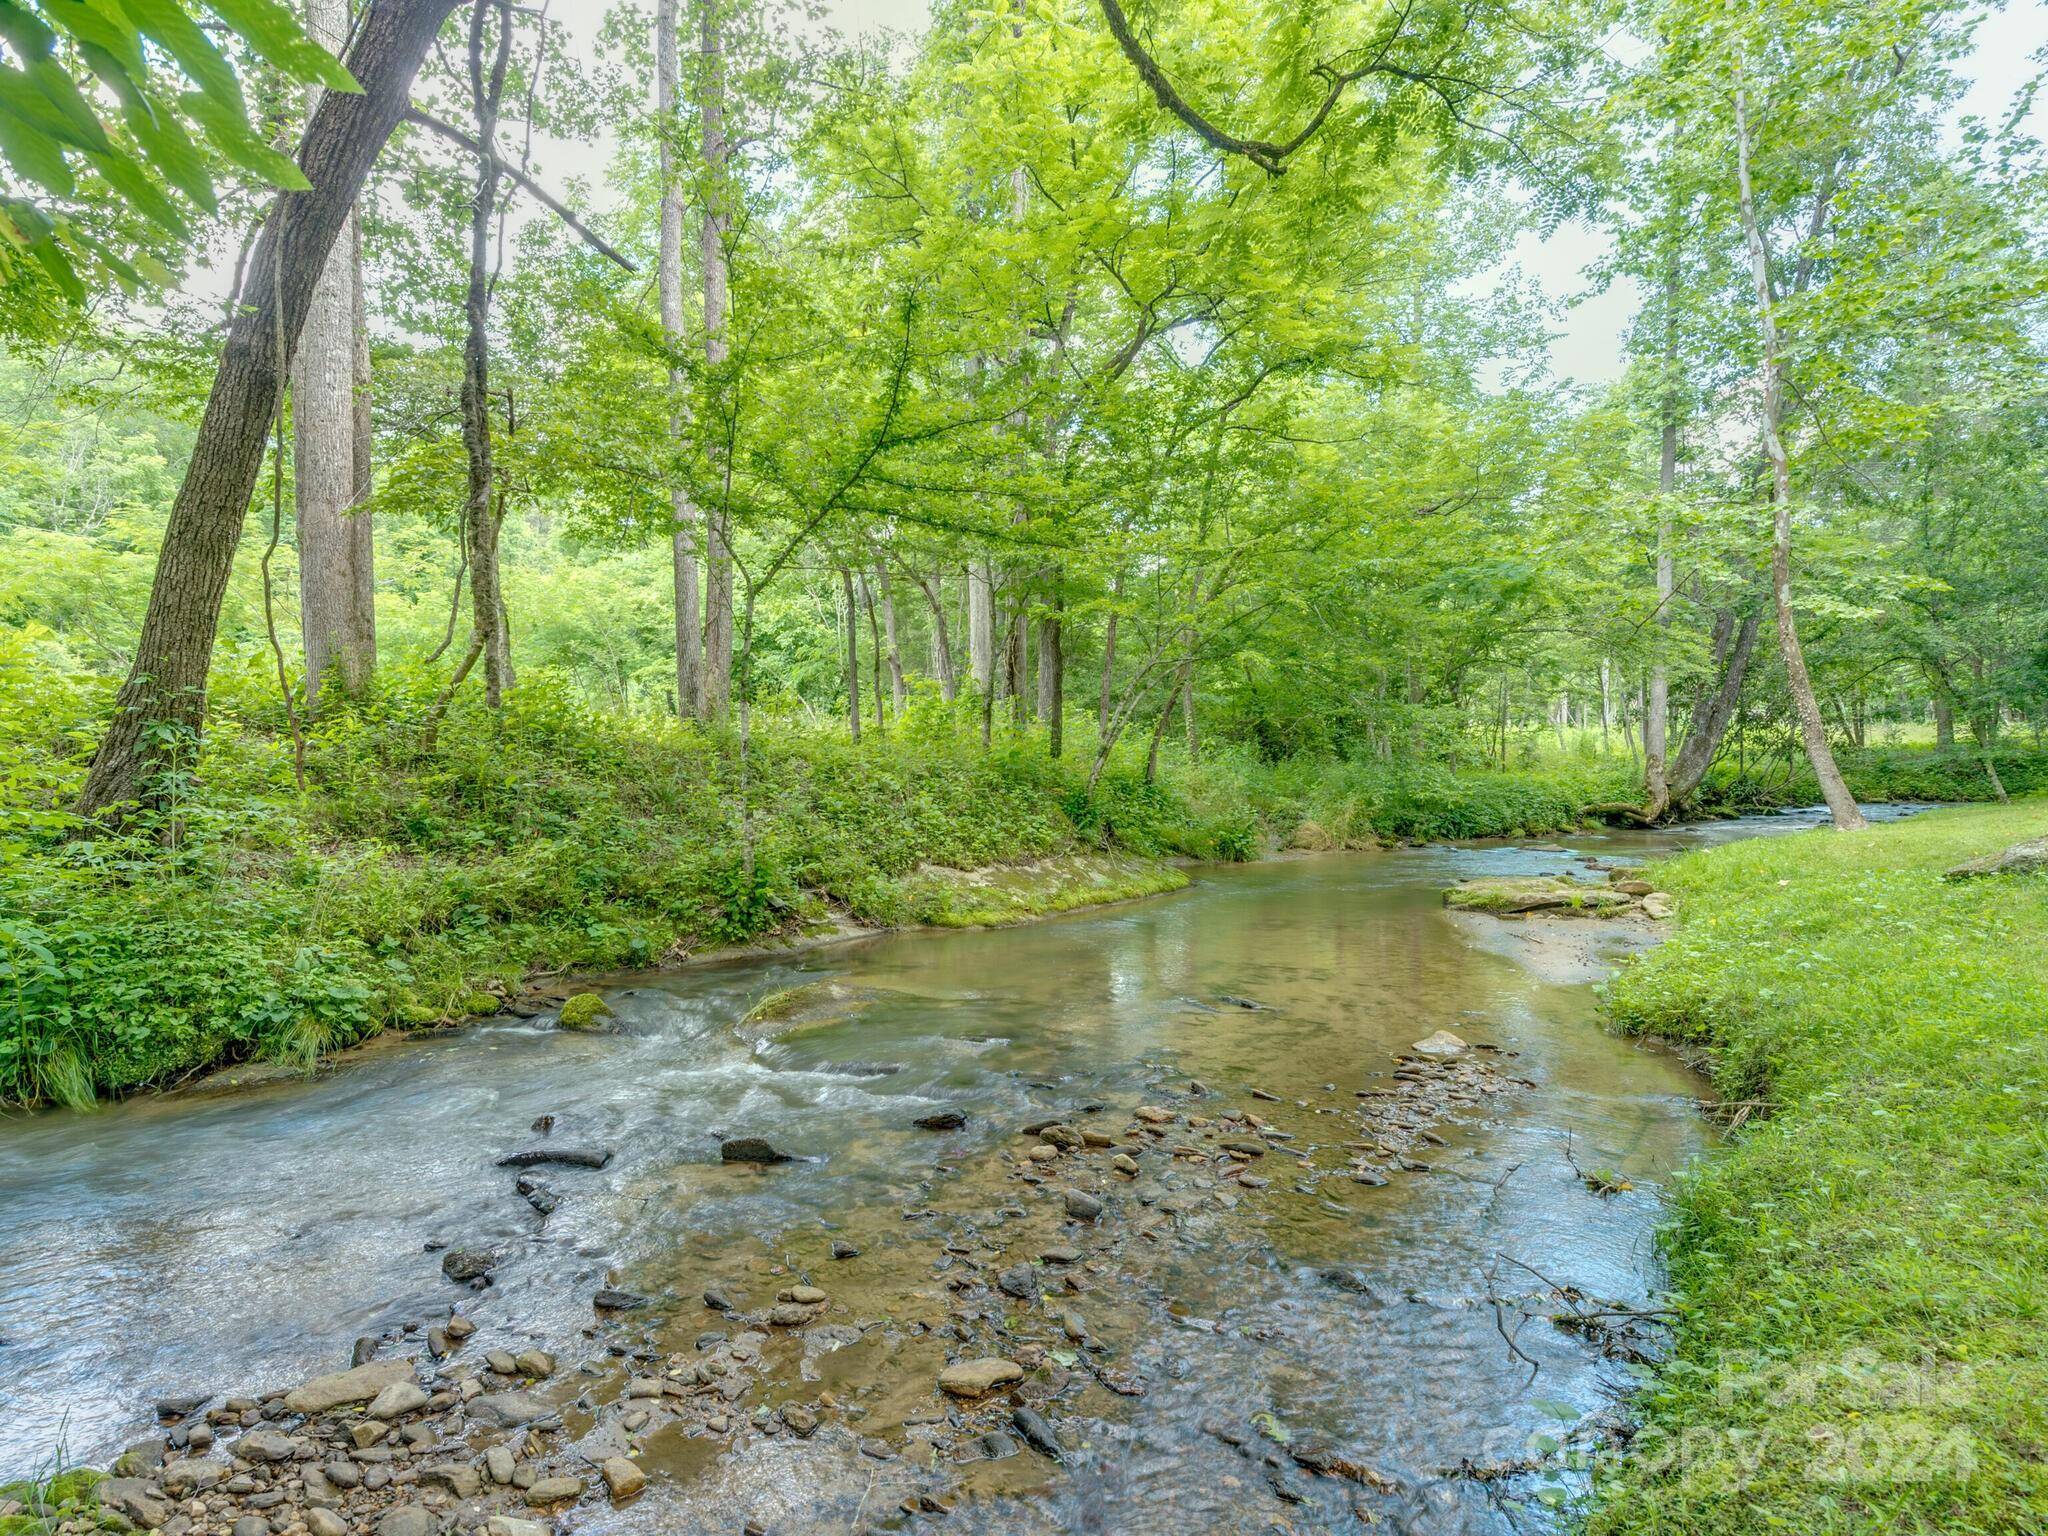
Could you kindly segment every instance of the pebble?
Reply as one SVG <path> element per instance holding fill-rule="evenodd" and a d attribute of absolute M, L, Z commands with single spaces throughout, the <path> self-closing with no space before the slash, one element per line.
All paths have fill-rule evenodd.
<path fill-rule="evenodd" d="M 341 1516 L 328 1509 L 315 1507 L 306 1510 L 304 1517 L 310 1536 L 347 1536 L 349 1528 Z"/>
<path fill-rule="evenodd" d="M 435 1536 L 438 1524 L 431 1512 L 417 1505 L 401 1505 L 387 1512 L 379 1520 L 375 1528 L 376 1536 Z"/>
<path fill-rule="evenodd" d="M 537 1479 L 525 1493 L 526 1503 L 536 1506 L 573 1500 L 581 1496 L 585 1488 L 584 1479 L 575 1476 L 557 1475 Z"/>
<path fill-rule="evenodd" d="M 834 1241 L 831 1245 L 831 1257 L 837 1260 L 846 1260 L 860 1256 L 861 1252 L 860 1248 L 848 1241 L 841 1239 Z"/>
<path fill-rule="evenodd" d="M 487 1474 L 493 1483 L 503 1486 L 511 1483 L 515 1467 L 515 1459 L 511 1450 L 505 1445 L 495 1445 L 486 1450 L 484 1461 Z"/>
<path fill-rule="evenodd" d="M 1119 1173 L 1128 1177 L 1136 1177 L 1141 1169 L 1136 1160 L 1126 1154 L 1120 1153 L 1111 1159 L 1111 1166 Z"/>
<path fill-rule="evenodd" d="M 429 1394 L 414 1381 L 400 1381 L 383 1388 L 371 1402 L 365 1412 L 372 1419 L 388 1421 L 424 1407 L 429 1400 Z"/>
<path fill-rule="evenodd" d="M 1081 1190 L 1067 1190 L 1064 1194 L 1064 1206 L 1068 1215 L 1078 1220 L 1093 1221 L 1101 1214 L 1103 1207 L 1101 1201 L 1093 1195 Z"/>

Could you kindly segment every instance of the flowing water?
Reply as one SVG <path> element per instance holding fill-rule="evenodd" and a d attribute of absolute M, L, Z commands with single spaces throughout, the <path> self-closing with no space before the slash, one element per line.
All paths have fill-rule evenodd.
<path fill-rule="evenodd" d="M 906 1493 L 942 1488 L 956 1505 L 947 1530 L 1357 1530 L 1365 1513 L 1417 1530 L 1502 1530 L 1547 1477 L 1477 1478 L 1611 1407 L 1628 1369 L 1549 1321 L 1556 1285 L 1629 1303 L 1652 1296 L 1661 1187 L 1711 1136 L 1694 1104 L 1704 1085 L 1668 1054 L 1603 1032 L 1590 983 L 1637 929 L 1585 920 L 1548 945 L 1528 926 L 1445 912 L 1437 891 L 1463 875 L 1568 871 L 1812 823 L 1790 815 L 1668 831 L 1574 836 L 1565 852 L 1502 844 L 1318 856 L 1203 870 L 1181 894 L 998 932 L 889 935 L 791 957 L 628 978 L 611 994 L 620 1032 L 589 1036 L 511 1020 L 365 1053 L 325 1076 L 213 1097 L 149 1097 L 89 1115 L 39 1114 L 0 1127 L 0 1474 L 109 1453 L 148 1427 L 150 1400 L 168 1391 L 271 1389 L 346 1361 L 352 1340 L 441 1318 L 455 1300 L 483 1327 L 477 1346 L 536 1342 L 562 1351 L 571 1431 L 614 1441 L 622 1364 L 683 1350 L 721 1320 L 697 1299 L 713 1283 L 761 1304 L 796 1277 L 830 1289 L 829 1326 L 771 1338 L 736 1416 L 828 1395 L 818 1433 L 713 1436 L 686 1422 L 653 1426 L 638 1446 L 657 1483 L 639 1503 L 582 1517 L 581 1530 L 847 1530 L 891 1520 Z M 1019 1126 L 1053 1117 L 1122 1134 L 1138 1104 L 1204 1117 L 1248 1108 L 1290 1139 L 1259 1163 L 1266 1189 L 1151 1156 L 1142 1182 L 1088 1174 L 1110 1205 L 1097 1224 L 1070 1223 L 1020 1158 Z M 1482 1046 L 1520 1083 L 1436 1125 L 1428 1165 L 1375 1188 L 1346 1178 L 1361 1089 L 1392 1085 L 1397 1052 L 1445 1027 Z M 1055 1414 L 1074 1446 L 1060 1469 L 1033 1453 L 977 1461 L 974 1414 L 936 1396 L 933 1378 L 951 1355 L 1000 1353 L 1029 1338 L 1054 1351 Z M 603 1170 L 542 1169 L 561 1205 L 543 1221 L 495 1163 L 553 1115 L 552 1140 L 614 1149 Z M 1061 1242 L 1084 1250 L 1079 1286 L 1037 1305 L 963 1283 Z M 1325 1441 L 1383 1483 L 1275 1473 L 1259 1457 L 1274 1436 Z M 841 984 L 771 1039 L 738 1023 L 764 995 L 825 978 Z M 441 1245 L 502 1249 L 495 1285 L 471 1295 L 441 1277 Z M 800 1159 L 770 1169 L 719 1163 L 721 1135 L 765 1136 Z M 593 1322 L 591 1293 L 614 1283 L 658 1298 L 617 1327 Z M 1615 1169 L 1631 1188 L 1594 1194 L 1578 1172 Z M 1083 1313 L 1090 1351 L 1061 1337 L 1061 1311 Z M 910 1122 L 951 1108 L 966 1125 L 934 1133 Z"/>

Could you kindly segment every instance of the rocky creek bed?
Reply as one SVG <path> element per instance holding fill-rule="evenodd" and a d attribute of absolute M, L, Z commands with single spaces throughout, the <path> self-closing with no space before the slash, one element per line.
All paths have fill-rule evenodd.
<path fill-rule="evenodd" d="M 1606 833 L 1557 850 L 1507 846 L 1313 858 L 1216 872 L 1165 900 L 996 934 L 894 937 L 823 955 L 613 987 L 600 1031 L 563 1032 L 545 1018 L 378 1056 L 316 1083 L 13 1126 L 0 1141 L 0 1191 L 31 1225 L 0 1232 L 0 1441 L 10 1473 L 35 1473 L 68 1421 L 77 1457 L 111 1469 L 99 1517 L 184 1536 L 526 1536 L 574 1531 L 1208 1531 L 1524 1529 L 1580 1478 L 1580 1453 L 1613 1440 L 1627 1365 L 1654 1347 L 1656 1184 L 1708 1140 L 1681 1064 L 1598 1032 L 1587 987 L 1515 946 L 1538 926 L 1446 911 L 1439 893 L 1462 878 L 1566 874 L 1689 840 L 1762 830 L 1724 824 L 1673 834 Z M 1568 921 L 1631 941 L 1636 924 Z"/>

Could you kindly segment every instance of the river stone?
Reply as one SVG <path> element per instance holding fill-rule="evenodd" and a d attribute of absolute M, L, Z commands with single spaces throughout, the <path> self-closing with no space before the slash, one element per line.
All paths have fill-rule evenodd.
<path fill-rule="evenodd" d="M 488 1279 L 490 1271 L 502 1260 L 503 1255 L 497 1251 L 480 1249 L 454 1249 L 444 1255 L 441 1266 L 444 1276 L 453 1282 L 462 1283 Z"/>
<path fill-rule="evenodd" d="M 236 1519 L 232 1527 L 232 1536 L 271 1536 L 271 1529 L 268 1519 L 260 1515 L 250 1514 Z"/>
<path fill-rule="evenodd" d="M 1056 1462 L 1062 1460 L 1063 1450 L 1051 1425 L 1040 1412 L 1028 1406 L 1020 1406 L 1012 1413 L 1012 1424 L 1031 1447 Z"/>
<path fill-rule="evenodd" d="M 1435 1059 L 1452 1059 L 1466 1054 L 1470 1050 L 1469 1044 L 1448 1030 L 1440 1030 L 1421 1040 L 1412 1044 L 1410 1049 L 1415 1054 Z"/>
<path fill-rule="evenodd" d="M 164 1448 L 160 1439 L 139 1443 L 124 1450 L 114 1461 L 110 1469 L 111 1475 L 115 1477 L 138 1478 L 146 1475 L 163 1464 Z"/>
<path fill-rule="evenodd" d="M 348 1403 L 368 1402 L 393 1383 L 413 1380 L 415 1366 L 410 1358 L 399 1358 L 372 1362 L 344 1371 L 314 1378 L 289 1391 L 283 1399 L 284 1408 L 295 1415 L 320 1413 Z"/>
<path fill-rule="evenodd" d="M 492 1482 L 501 1486 L 510 1484 L 516 1467 L 516 1462 L 511 1449 L 503 1444 L 490 1447 L 485 1454 L 484 1461 L 486 1472 Z"/>
<path fill-rule="evenodd" d="M 606 1022 L 614 1016 L 613 1011 L 601 996 L 595 993 L 582 993 L 571 997 L 562 1004 L 558 1012 L 557 1023 L 559 1028 L 572 1031 L 601 1031 L 608 1027 Z"/>
<path fill-rule="evenodd" d="M 493 1515 L 486 1523 L 485 1530 L 488 1536 L 552 1536 L 552 1528 L 549 1522 L 523 1519 L 504 1515 Z"/>
<path fill-rule="evenodd" d="M 755 1137 L 728 1138 L 720 1143 L 720 1160 L 725 1163 L 746 1163 L 764 1165 L 777 1164 L 791 1160 L 790 1156 L 777 1149 L 764 1139 Z"/>
<path fill-rule="evenodd" d="M 517 1151 L 499 1159 L 497 1165 L 501 1167 L 520 1168 L 551 1164 L 596 1169 L 604 1168 L 614 1155 L 610 1149 L 580 1147 L 563 1145 L 531 1148 Z"/>
<path fill-rule="evenodd" d="M 425 1508 L 415 1505 L 402 1505 L 390 1510 L 379 1519 L 375 1528 L 376 1536 L 435 1536 L 438 1526 L 435 1516 Z"/>
<path fill-rule="evenodd" d="M 977 1398 L 1006 1385 L 1022 1380 L 1025 1374 L 1022 1366 L 1013 1361 L 999 1358 L 985 1358 L 956 1362 L 945 1367 L 937 1380 L 941 1390 L 952 1396 L 963 1398 Z"/>
<path fill-rule="evenodd" d="M 420 1483 L 443 1486 L 453 1498 L 459 1500 L 470 1498 L 480 1491 L 482 1478 L 474 1467 L 458 1463 L 443 1463 L 420 1469 Z"/>
<path fill-rule="evenodd" d="M 1652 894 L 1654 888 L 1650 882 L 1639 877 L 1629 876 L 1610 880 L 1613 888 L 1628 896 L 1639 898 Z"/>
<path fill-rule="evenodd" d="M 114 1477 L 103 1480 L 96 1487 L 96 1495 L 102 1507 L 125 1517 L 143 1529 L 152 1530 L 163 1526 L 175 1512 L 171 1503 L 163 1497 L 153 1485 L 137 1477 Z"/>
<path fill-rule="evenodd" d="M 1136 1108 L 1133 1112 L 1135 1118 L 1148 1124 L 1163 1124 L 1171 1122 L 1174 1118 L 1173 1112 L 1159 1106 L 1143 1105 Z"/>
<path fill-rule="evenodd" d="M 607 1287 L 594 1294 L 592 1300 L 594 1308 L 600 1311 L 619 1311 L 635 1309 L 649 1304 L 650 1298 L 639 1294 Z"/>
<path fill-rule="evenodd" d="M 815 1308 L 795 1303 L 779 1303 L 770 1309 L 767 1320 L 774 1326 L 789 1328 L 799 1327 L 811 1321 L 816 1314 Z"/>
<path fill-rule="evenodd" d="M 783 1290 L 777 1298 L 782 1301 L 807 1306 L 813 1306 L 825 1303 L 828 1298 L 827 1293 L 818 1287 L 807 1285 L 796 1285 Z"/>
<path fill-rule="evenodd" d="M 1469 879 L 1443 891 L 1444 904 L 1455 909 L 1514 915 L 1536 912 L 1591 916 L 1612 915 L 1633 906 L 1633 899 L 1615 887 L 1583 883 L 1564 877 L 1536 876 L 1485 876 Z"/>
<path fill-rule="evenodd" d="M 1652 892 L 1641 898 L 1641 907 L 1644 914 L 1654 920 L 1664 920 L 1676 915 L 1676 901 L 1668 893 Z"/>
<path fill-rule="evenodd" d="M 1135 1159 L 1124 1153 L 1118 1153 L 1111 1160 L 1111 1166 L 1119 1173 L 1128 1177 L 1136 1177 L 1141 1169 Z"/>
<path fill-rule="evenodd" d="M 388 1421 L 426 1406 L 430 1396 L 426 1390 L 412 1380 L 394 1382 L 381 1390 L 365 1410 L 368 1417 Z"/>
<path fill-rule="evenodd" d="M 647 1483 L 646 1473 L 635 1463 L 623 1456 L 614 1456 L 602 1462 L 600 1470 L 611 1496 L 616 1500 L 627 1499 L 640 1492 Z"/>
<path fill-rule="evenodd" d="M 525 1491 L 525 1499 L 528 1504 L 536 1507 L 549 1504 L 570 1501 L 580 1498 L 585 1488 L 584 1479 L 574 1476 L 556 1475 L 536 1479 L 532 1486 Z"/>
<path fill-rule="evenodd" d="M 861 1256 L 861 1249 L 851 1242 L 843 1239 L 834 1240 L 831 1246 L 831 1257 L 837 1260 L 847 1260 Z"/>
<path fill-rule="evenodd" d="M 159 1418 L 168 1419 L 185 1417 L 195 1412 L 212 1399 L 210 1394 L 196 1393 L 192 1394 L 172 1394 L 159 1399 L 154 1403 L 154 1410 Z"/>
<path fill-rule="evenodd" d="M 472 1419 L 501 1428 L 516 1428 L 547 1417 L 554 1411 L 549 1404 L 530 1394 L 518 1390 L 480 1395 L 469 1402 L 465 1411 Z"/>
<path fill-rule="evenodd" d="M 282 1462 L 292 1460 L 298 1448 L 298 1442 L 278 1430 L 258 1429 L 243 1435 L 234 1447 L 235 1453 L 245 1460 L 255 1462 Z"/>
<path fill-rule="evenodd" d="M 801 1405 L 787 1404 L 780 1411 L 781 1422 L 793 1433 L 802 1438 L 806 1438 L 814 1432 L 818 1423 L 816 1414 Z"/>
<path fill-rule="evenodd" d="M 1018 1299 L 1035 1299 L 1039 1294 L 1040 1287 L 1035 1270 L 1029 1264 L 1020 1264 L 1004 1270 L 998 1275 L 997 1284 L 1004 1293 Z"/>
<path fill-rule="evenodd" d="M 961 1111 L 947 1110 L 916 1118 L 912 1123 L 918 1128 L 935 1131 L 955 1130 L 963 1128 L 966 1123 L 966 1117 Z"/>
<path fill-rule="evenodd" d="M 1099 1217 L 1103 1209 L 1102 1200 L 1084 1191 L 1071 1189 L 1064 1192 L 1063 1200 L 1066 1213 L 1077 1220 L 1092 1221 Z"/>
<path fill-rule="evenodd" d="M 316 1507 L 305 1510 L 304 1517 L 310 1536 L 348 1536 L 349 1526 L 343 1518 L 332 1510 Z"/>

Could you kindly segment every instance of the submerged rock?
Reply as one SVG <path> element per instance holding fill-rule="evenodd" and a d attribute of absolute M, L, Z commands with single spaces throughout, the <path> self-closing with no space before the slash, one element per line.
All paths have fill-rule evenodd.
<path fill-rule="evenodd" d="M 1467 1041 L 1447 1030 L 1438 1030 L 1424 1039 L 1413 1043 L 1409 1049 L 1415 1054 L 1438 1059 L 1453 1059 L 1464 1055 L 1471 1049 Z"/>
<path fill-rule="evenodd" d="M 503 1258 L 502 1254 L 493 1250 L 457 1249 L 448 1252 L 443 1258 L 441 1268 L 445 1278 L 458 1283 L 469 1283 L 480 1280 L 488 1280 L 490 1272 Z"/>
<path fill-rule="evenodd" d="M 938 1384 L 944 1393 L 961 1398 L 978 1398 L 1001 1387 L 1022 1380 L 1026 1372 L 1017 1362 L 999 1358 L 985 1358 L 956 1362 L 945 1367 L 939 1375 Z"/>
<path fill-rule="evenodd" d="M 764 1139 L 756 1137 L 728 1138 L 720 1143 L 721 1162 L 766 1165 L 780 1164 L 791 1160 L 790 1155 L 779 1150 Z"/>
<path fill-rule="evenodd" d="M 612 1150 L 570 1146 L 551 1146 L 525 1149 L 498 1159 L 499 1167 L 522 1168 L 551 1164 L 597 1169 L 605 1167 L 613 1156 Z"/>
<path fill-rule="evenodd" d="M 967 1122 L 964 1113 L 954 1110 L 947 1110 L 920 1117 L 914 1120 L 912 1124 L 921 1129 L 936 1131 L 954 1130 L 963 1128 Z"/>

